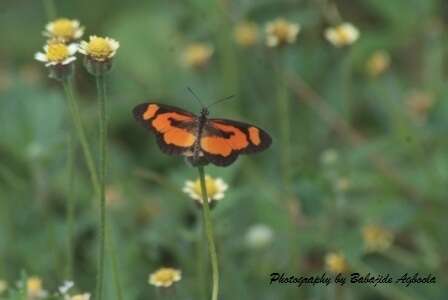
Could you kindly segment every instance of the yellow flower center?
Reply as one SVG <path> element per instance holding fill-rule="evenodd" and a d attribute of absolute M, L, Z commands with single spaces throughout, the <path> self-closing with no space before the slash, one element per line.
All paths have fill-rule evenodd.
<path fill-rule="evenodd" d="M 27 290 L 30 295 L 35 295 L 39 293 L 42 289 L 42 282 L 40 278 L 34 277 L 32 277 L 27 280 Z"/>
<path fill-rule="evenodd" d="M 199 44 L 193 44 L 188 47 L 185 51 L 184 56 L 185 63 L 190 66 L 196 67 L 200 67 L 205 65 L 208 61 L 213 51 L 211 48 L 206 45 L 197 43 Z"/>
<path fill-rule="evenodd" d="M 352 37 L 352 33 L 344 27 L 341 26 L 336 29 L 336 33 L 338 37 L 340 43 L 348 43 L 351 41 Z"/>
<path fill-rule="evenodd" d="M 54 43 L 48 45 L 47 53 L 46 53 L 48 60 L 54 62 L 58 62 L 62 61 L 68 57 L 69 55 L 69 51 L 67 46 L 61 43 Z"/>
<path fill-rule="evenodd" d="M 107 58 L 112 52 L 113 51 L 109 43 L 105 38 L 95 37 L 91 38 L 88 44 L 87 49 L 88 54 L 94 57 L 103 58 Z"/>
<path fill-rule="evenodd" d="M 71 297 L 70 300 L 88 300 L 89 298 L 88 294 L 79 294 L 81 295 L 76 295 Z"/>
<path fill-rule="evenodd" d="M 52 34 L 54 35 L 54 36 L 66 38 L 70 38 L 74 36 L 76 29 L 73 25 L 72 21 L 68 19 L 59 19 L 53 22 Z"/>
<path fill-rule="evenodd" d="M 256 25 L 251 23 L 244 23 L 235 28 L 235 38 L 238 43 L 243 46 L 247 47 L 251 46 L 256 43 L 257 38 L 257 34 L 258 34 Z"/>
<path fill-rule="evenodd" d="M 363 230 L 363 235 L 366 247 L 368 250 L 377 251 L 381 251 L 385 250 L 390 247 L 393 241 L 393 236 L 392 232 L 380 227 L 373 225 L 369 225 L 371 226 L 366 226 Z"/>
<path fill-rule="evenodd" d="M 176 270 L 171 268 L 161 268 L 152 276 L 154 276 L 153 281 L 160 284 L 165 285 L 167 286 L 180 279 L 180 276 L 179 271 Z"/>
<path fill-rule="evenodd" d="M 332 253 L 332 254 L 327 255 L 326 259 L 326 263 L 329 270 L 334 273 L 342 273 L 347 271 L 348 267 L 345 257 L 339 254 Z"/>
<path fill-rule="evenodd" d="M 290 29 L 289 24 L 287 21 L 283 20 L 278 20 L 274 25 L 272 34 L 276 36 L 279 40 L 284 41 L 288 39 L 290 33 Z"/>
<path fill-rule="evenodd" d="M 213 198 L 219 191 L 218 187 L 216 184 L 214 179 L 209 176 L 206 176 L 205 179 L 208 198 L 213 199 Z M 194 186 L 193 188 L 196 194 L 202 197 L 202 193 L 200 180 L 199 179 L 194 182 Z"/>

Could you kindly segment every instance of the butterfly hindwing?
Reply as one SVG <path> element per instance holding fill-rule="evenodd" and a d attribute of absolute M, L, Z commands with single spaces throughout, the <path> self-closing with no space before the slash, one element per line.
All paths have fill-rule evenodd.
<path fill-rule="evenodd" d="M 172 155 L 181 155 L 189 151 L 195 143 L 196 139 L 197 118 L 194 114 L 176 107 L 157 103 L 143 103 L 136 106 L 133 111 L 135 119 L 147 128 L 154 132 L 156 136 L 157 142 L 160 148 L 164 153 Z"/>
<path fill-rule="evenodd" d="M 207 159 L 215 165 L 224 166 L 230 165 L 232 163 L 236 160 L 239 154 L 247 154 L 261 151 L 269 147 L 272 141 L 268 133 L 256 126 L 250 124 L 224 119 L 209 119 L 203 129 L 200 142 L 201 149 Z"/>

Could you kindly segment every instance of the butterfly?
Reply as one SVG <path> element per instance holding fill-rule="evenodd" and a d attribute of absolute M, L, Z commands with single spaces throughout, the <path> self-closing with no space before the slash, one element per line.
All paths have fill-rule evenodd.
<path fill-rule="evenodd" d="M 208 118 L 209 112 L 208 108 L 204 107 L 201 110 L 199 116 L 180 108 L 159 103 L 148 102 L 137 105 L 133 110 L 133 114 L 136 120 L 155 134 L 157 142 L 162 152 L 171 155 L 178 155 L 185 156 L 194 165 L 211 163 L 218 166 L 227 166 L 233 163 L 240 154 L 249 154 L 262 151 L 268 148 L 271 144 L 272 140 L 270 136 L 267 132 L 256 126 L 246 123 L 224 119 Z"/>

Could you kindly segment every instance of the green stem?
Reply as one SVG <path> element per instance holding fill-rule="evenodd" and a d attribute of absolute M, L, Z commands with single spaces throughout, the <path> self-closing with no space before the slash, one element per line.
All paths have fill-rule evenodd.
<path fill-rule="evenodd" d="M 97 299 L 101 300 L 103 292 L 103 283 L 104 269 L 105 251 L 106 229 L 105 197 L 106 164 L 106 146 L 107 136 L 106 113 L 106 89 L 104 76 L 100 75 L 96 77 L 96 84 L 98 96 L 99 108 L 99 142 L 100 146 L 99 153 L 99 174 L 100 184 L 99 188 L 100 204 L 99 215 L 100 219 L 99 230 L 99 240 L 100 244 L 99 249 L 98 270 L 97 279 Z"/>
<path fill-rule="evenodd" d="M 196 262 L 198 281 L 197 280 L 198 285 L 198 289 L 199 299 L 204 300 L 207 298 L 207 287 L 205 284 L 205 274 L 204 269 L 205 271 L 204 256 L 204 246 L 203 241 L 204 233 L 201 226 L 200 222 L 198 222 L 197 227 L 197 242 L 196 240 L 197 254 Z"/>
<path fill-rule="evenodd" d="M 82 125 L 79 108 L 74 96 L 73 87 L 72 83 L 69 79 L 63 82 L 63 86 L 69 103 L 69 107 L 72 118 L 76 132 L 82 148 L 83 154 L 85 158 L 88 170 L 90 174 L 90 178 L 96 194 L 100 193 L 99 192 L 99 183 L 97 174 L 92 154 L 91 153 L 87 139 L 86 134 Z"/>
<path fill-rule="evenodd" d="M 204 168 L 203 166 L 199 166 L 198 168 L 201 186 L 201 190 L 203 202 L 203 219 L 204 227 L 207 238 L 208 244 L 208 248 L 210 256 L 212 269 L 212 295 L 211 300 L 218 300 L 219 280 L 218 259 L 215 245 L 213 235 L 213 231 L 212 222 L 211 218 L 207 192 L 206 187 Z"/>
<path fill-rule="evenodd" d="M 46 15 L 48 20 L 54 20 L 56 17 L 56 8 L 54 2 L 54 0 L 43 0 L 43 3 Z"/>
<path fill-rule="evenodd" d="M 112 225 L 109 221 L 107 230 L 108 234 L 106 235 L 107 241 L 107 247 L 110 253 L 110 255 L 112 263 L 112 270 L 113 274 L 114 282 L 116 289 L 117 299 L 119 300 L 123 300 L 123 296 L 118 269 L 118 265 L 116 251 L 115 243 L 113 235 L 112 236 L 113 230 Z"/>
<path fill-rule="evenodd" d="M 68 139 L 68 147 L 67 156 L 68 154 L 67 163 L 68 180 L 67 187 L 67 225 L 67 266 L 66 273 L 67 279 L 73 279 L 73 250 L 74 228 L 74 207 L 75 203 L 74 194 L 74 187 L 73 189 L 74 181 L 74 163 L 75 143 L 70 133 Z"/>

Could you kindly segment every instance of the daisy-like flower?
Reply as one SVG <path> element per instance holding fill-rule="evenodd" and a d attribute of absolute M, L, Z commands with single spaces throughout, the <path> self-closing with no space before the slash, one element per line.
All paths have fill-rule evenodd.
<path fill-rule="evenodd" d="M 81 38 L 84 32 L 84 28 L 80 26 L 79 20 L 72 20 L 65 18 L 61 18 L 47 24 L 45 28 L 44 35 L 52 39 L 67 43 Z"/>
<path fill-rule="evenodd" d="M 214 51 L 212 47 L 207 44 L 203 43 L 192 43 L 186 47 L 182 55 L 182 63 L 188 67 L 191 67 L 195 69 L 199 69 L 205 67 L 208 63 Z"/>
<path fill-rule="evenodd" d="M 63 65 L 67 65 L 76 60 L 75 54 L 78 50 L 78 44 L 73 44 L 67 45 L 63 43 L 59 42 L 51 42 L 44 46 L 44 52 L 37 52 L 34 57 L 39 61 L 44 62 L 46 67 L 52 66 Z"/>
<path fill-rule="evenodd" d="M 46 297 L 48 293 L 43 289 L 43 287 L 42 280 L 38 277 L 33 276 L 28 278 L 26 283 L 26 287 L 28 300 L 42 299 L 42 298 Z"/>
<path fill-rule="evenodd" d="M 300 25 L 296 23 L 291 23 L 286 20 L 282 18 L 278 18 L 275 20 L 267 23 L 265 28 L 267 36 L 266 41 L 267 46 L 272 47 L 276 47 L 294 43 L 295 42 L 300 31 Z"/>
<path fill-rule="evenodd" d="M 0 295 L 4 293 L 8 288 L 8 283 L 4 280 L 0 280 Z"/>
<path fill-rule="evenodd" d="M 228 185 L 220 178 L 213 178 L 206 174 L 205 178 L 207 194 L 209 203 L 220 200 L 224 198 L 224 194 L 228 187 Z M 203 203 L 202 196 L 200 178 L 194 181 L 187 180 L 182 190 L 184 192 L 190 196 L 193 199 L 197 201 L 201 204 Z"/>
<path fill-rule="evenodd" d="M 343 23 L 335 27 L 330 27 L 325 30 L 325 36 L 328 41 L 336 47 L 341 47 L 353 44 L 359 37 L 359 30 L 355 26 L 350 23 Z"/>
<path fill-rule="evenodd" d="M 79 50 L 79 52 L 85 55 L 84 64 L 88 72 L 95 76 L 98 76 L 104 74 L 110 70 L 112 66 L 112 60 L 116 53 L 116 52 L 120 45 L 117 41 L 111 38 L 107 37 L 90 36 L 88 41 L 82 41 Z"/>
<path fill-rule="evenodd" d="M 250 227 L 246 234 L 246 242 L 248 246 L 252 248 L 257 249 L 263 248 L 267 246 L 272 242 L 274 234 L 272 228 L 264 224 L 257 224 Z"/>
<path fill-rule="evenodd" d="M 90 300 L 91 295 L 89 294 L 91 293 L 86 293 L 82 294 L 79 294 L 71 296 L 67 295 L 65 296 L 65 300 Z"/>
<path fill-rule="evenodd" d="M 60 293 L 63 294 L 67 294 L 68 291 L 74 286 L 74 282 L 72 281 L 65 281 L 62 286 L 61 286 L 58 288 Z"/>
<path fill-rule="evenodd" d="M 368 225 L 363 227 L 362 234 L 364 242 L 365 250 L 368 252 L 381 252 L 385 251 L 390 248 L 393 242 L 394 237 L 393 233 L 389 230 L 380 226 L 376 225 Z"/>
<path fill-rule="evenodd" d="M 157 287 L 169 287 L 175 283 L 181 280 L 181 271 L 173 268 L 168 268 L 164 267 L 159 269 L 153 273 L 149 275 L 149 284 L 153 285 Z"/>
<path fill-rule="evenodd" d="M 258 37 L 258 28 L 256 24 L 251 22 L 242 22 L 235 27 L 234 32 L 234 37 L 237 43 L 238 44 L 243 47 L 250 47 L 257 43 Z"/>
<path fill-rule="evenodd" d="M 344 273 L 348 271 L 349 267 L 346 258 L 342 254 L 332 252 L 334 253 L 328 253 L 325 257 L 325 264 L 327 269 L 331 272 L 336 274 L 340 273 Z"/>
<path fill-rule="evenodd" d="M 79 52 L 85 55 L 94 60 L 101 62 L 111 59 L 115 56 L 116 52 L 120 45 L 119 42 L 111 38 L 107 37 L 90 36 L 88 42 L 82 40 L 79 50 Z"/>
<path fill-rule="evenodd" d="M 378 50 L 373 53 L 367 61 L 366 66 L 366 70 L 367 72 L 370 76 L 375 77 L 383 73 L 389 68 L 390 64 L 390 56 L 387 52 L 380 50 Z"/>

